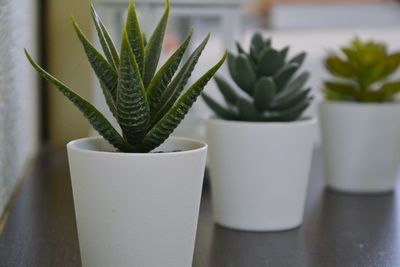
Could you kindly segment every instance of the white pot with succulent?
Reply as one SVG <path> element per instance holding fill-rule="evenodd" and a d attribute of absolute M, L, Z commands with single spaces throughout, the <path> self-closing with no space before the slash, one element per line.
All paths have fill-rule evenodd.
<path fill-rule="evenodd" d="M 395 96 L 400 90 L 400 81 L 387 81 L 388 77 L 398 69 L 400 64 L 400 53 L 389 54 L 384 44 L 372 41 L 364 42 L 355 38 L 350 46 L 343 47 L 340 55 L 333 53 L 326 58 L 325 65 L 330 72 L 337 78 L 327 81 L 324 85 L 326 101 L 320 107 L 321 128 L 327 180 L 328 187 L 339 191 L 355 193 L 378 193 L 394 191 L 400 158 L 400 103 L 395 101 Z"/>
<path fill-rule="evenodd" d="M 309 94 L 310 90 L 303 88 L 309 76 L 306 71 L 294 78 L 306 55 L 302 53 L 290 60 L 286 60 L 289 48 L 279 51 L 272 48 L 270 40 L 264 40 L 260 34 L 255 34 L 252 39 L 251 52 L 247 54 L 238 43 L 239 56 L 229 54 L 228 59 L 230 73 L 233 80 L 244 93 L 237 92 L 230 84 L 220 77 L 216 77 L 217 84 L 228 106 L 224 107 L 204 93 L 202 97 L 219 118 L 210 119 L 206 124 L 207 141 L 209 145 L 209 163 L 214 215 L 216 223 L 233 229 L 253 231 L 273 231 L 290 229 L 297 227 L 302 223 L 315 135 L 316 119 L 302 117 L 303 112 L 309 105 L 312 99 Z"/>
<path fill-rule="evenodd" d="M 97 109 L 37 65 L 26 52 L 27 57 L 38 73 L 60 90 L 72 103 L 76 105 L 102 137 L 86 138 L 73 141 L 67 145 L 82 261 L 84 267 L 134 266 L 153 267 L 165 266 L 184 267 L 191 267 L 206 157 L 207 145 L 199 141 L 181 138 L 168 138 L 187 113 L 205 86 L 224 62 L 226 55 L 213 67 L 183 93 L 186 84 L 208 40 L 209 35 L 188 58 L 186 62 L 178 72 L 178 68 L 191 38 L 191 32 L 177 50 L 158 71 L 156 71 L 170 6 L 167 0 L 164 14 L 149 41 L 145 41 L 139 26 L 133 1 L 130 2 L 126 23 L 122 31 L 121 50 L 119 54 L 101 21 L 92 6 L 92 14 L 105 57 L 100 54 L 89 42 L 74 21 L 74 27 L 102 87 L 106 100 L 122 131 L 120 135 Z"/>

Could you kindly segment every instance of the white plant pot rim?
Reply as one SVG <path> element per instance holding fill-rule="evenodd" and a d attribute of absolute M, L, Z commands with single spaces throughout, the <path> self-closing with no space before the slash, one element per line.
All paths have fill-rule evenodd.
<path fill-rule="evenodd" d="M 178 154 L 180 155 L 187 154 L 192 154 L 197 153 L 201 151 L 207 150 L 208 145 L 206 143 L 199 140 L 188 138 L 173 136 L 169 137 L 167 140 L 179 142 L 186 142 L 194 144 L 197 148 L 186 150 L 180 151 L 176 151 L 168 152 L 168 151 L 160 153 L 131 153 L 115 151 L 102 151 L 84 148 L 81 146 L 91 141 L 104 140 L 103 136 L 96 136 L 94 137 L 89 137 L 77 139 L 71 141 L 66 145 L 69 149 L 81 152 L 89 155 L 92 154 L 96 154 L 111 155 L 115 156 L 137 158 L 150 157 L 154 158 L 155 157 L 163 157 L 170 156 Z M 157 151 L 157 148 L 152 151 Z"/>
<path fill-rule="evenodd" d="M 224 124 L 227 126 L 236 126 L 234 125 L 241 126 L 263 127 L 288 127 L 299 126 L 303 126 L 316 123 L 317 119 L 313 117 L 303 117 L 300 119 L 295 121 L 285 122 L 266 122 L 262 121 L 260 122 L 246 121 L 230 120 L 226 120 L 215 117 L 207 118 L 208 122 L 213 123 Z"/>

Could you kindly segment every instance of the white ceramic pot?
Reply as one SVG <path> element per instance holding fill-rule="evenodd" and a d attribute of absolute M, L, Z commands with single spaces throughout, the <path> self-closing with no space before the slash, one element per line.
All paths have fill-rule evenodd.
<path fill-rule="evenodd" d="M 115 150 L 100 137 L 75 140 L 67 145 L 82 262 L 83 267 L 161 267 L 190 267 L 192 262 L 199 209 L 207 150 L 207 145 L 195 140 L 179 138 L 169 138 L 158 150 L 167 153 L 152 153 L 144 154 L 111 152 Z M 181 152 L 167 152 L 177 150 Z"/>
<path fill-rule="evenodd" d="M 325 169 L 328 187 L 341 191 L 359 193 L 375 193 L 386 192 L 394 190 L 400 158 L 400 103 L 376 104 L 337 102 L 326 102 L 321 104 L 320 109 L 321 130 L 325 162 Z"/>
<path fill-rule="evenodd" d="M 207 120 L 206 127 L 207 139 L 209 146 L 209 160 L 214 218 L 215 222 L 226 227 L 240 230 L 257 231 L 273 231 L 291 229 L 299 226 L 302 222 L 303 214 L 316 129 L 316 119 L 308 119 L 287 123 L 268 123 L 229 121 L 215 119 Z"/>

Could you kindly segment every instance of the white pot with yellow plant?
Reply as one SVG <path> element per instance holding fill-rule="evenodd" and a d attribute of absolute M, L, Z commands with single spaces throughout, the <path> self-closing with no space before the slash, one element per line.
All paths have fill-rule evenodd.
<path fill-rule="evenodd" d="M 340 191 L 354 193 L 380 193 L 393 191 L 397 180 L 398 168 L 400 160 L 400 104 L 395 98 L 400 89 L 400 80 L 389 80 L 390 76 L 400 67 L 400 52 L 390 53 L 385 44 L 372 41 L 364 42 L 356 38 L 349 46 L 342 47 L 340 52 L 330 54 L 325 61 L 325 65 L 333 77 L 324 83 L 324 90 L 326 101 L 320 105 L 320 117 L 327 183 L 327 187 Z"/>

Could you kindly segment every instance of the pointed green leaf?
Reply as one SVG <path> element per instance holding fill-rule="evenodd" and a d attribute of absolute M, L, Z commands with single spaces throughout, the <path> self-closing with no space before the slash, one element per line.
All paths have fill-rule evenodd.
<path fill-rule="evenodd" d="M 149 118 L 149 107 L 146 98 L 146 93 L 141 79 L 140 72 L 133 53 L 129 43 L 126 30 L 123 30 L 123 33 L 121 49 L 121 54 L 117 95 L 117 107 L 118 121 L 124 134 L 124 135 L 130 144 L 136 144 L 140 142 L 142 137 L 145 135 L 147 129 Z"/>
<path fill-rule="evenodd" d="M 143 74 L 144 64 L 145 64 L 144 51 L 145 51 L 142 32 L 141 32 L 135 8 L 134 1 L 130 0 L 130 2 L 126 19 L 125 27 L 127 32 L 129 43 L 133 52 L 140 73 Z"/>
<path fill-rule="evenodd" d="M 259 33 L 255 33 L 252 38 L 251 42 L 251 46 L 255 47 L 254 48 L 254 51 L 257 55 L 261 53 L 261 52 L 264 47 L 264 41 L 263 36 Z"/>
<path fill-rule="evenodd" d="M 154 149 L 163 143 L 169 136 L 184 118 L 187 113 L 203 90 L 205 86 L 214 75 L 224 62 L 227 56 L 227 53 L 225 53 L 222 59 L 213 67 L 207 72 L 188 89 L 179 99 L 175 104 L 155 126 L 149 131 L 144 140 L 143 151 L 150 151 Z"/>
<path fill-rule="evenodd" d="M 289 109 L 294 106 L 301 102 L 305 101 L 309 98 L 309 94 L 311 90 L 309 87 L 308 89 L 296 91 L 292 94 L 285 98 L 280 100 L 279 102 L 275 102 L 273 106 L 272 105 L 271 110 L 276 110 L 280 111 Z"/>
<path fill-rule="evenodd" d="M 351 96 L 345 95 L 340 95 L 336 93 L 335 92 L 325 88 L 323 91 L 324 97 L 326 100 L 331 101 L 352 101 L 356 102 L 360 100 L 355 99 Z"/>
<path fill-rule="evenodd" d="M 309 78 L 310 77 L 310 73 L 306 71 L 307 72 L 304 72 L 294 79 L 285 86 L 277 97 L 278 99 L 287 95 L 289 95 L 293 93 L 294 91 L 299 90 L 303 87 Z"/>
<path fill-rule="evenodd" d="M 113 67 L 109 64 L 105 58 L 100 54 L 88 40 L 82 32 L 76 22 L 74 18 L 72 18 L 73 25 L 76 33 L 82 45 L 90 63 L 96 75 L 99 80 L 104 95 L 111 111 L 115 117 L 116 112 L 115 108 L 116 96 L 116 91 L 118 80 L 117 74 Z"/>
<path fill-rule="evenodd" d="M 333 54 L 332 53 L 325 61 L 325 65 L 328 70 L 329 71 L 334 75 L 341 78 L 351 78 L 355 77 L 355 71 L 351 65 L 337 56 Z"/>
<path fill-rule="evenodd" d="M 106 28 L 100 20 L 100 26 L 103 32 L 104 36 L 109 48 L 110 48 L 111 53 L 114 60 L 114 62 L 118 70 L 120 60 L 119 59 L 119 54 L 111 37 Z"/>
<path fill-rule="evenodd" d="M 116 100 L 113 99 L 113 95 L 111 93 L 104 85 L 105 84 L 100 84 L 100 86 L 102 90 L 103 94 L 105 98 L 106 103 L 110 111 L 114 117 L 115 118 L 117 119 L 117 115 Z"/>
<path fill-rule="evenodd" d="M 314 98 L 310 97 L 304 101 L 299 103 L 287 110 L 285 111 L 277 113 L 279 114 L 271 118 L 271 121 L 279 121 L 283 122 L 294 121 L 300 118 L 303 113 L 308 107 Z"/>
<path fill-rule="evenodd" d="M 238 53 L 245 54 L 246 52 L 245 51 L 239 42 L 235 42 L 238 52 Z"/>
<path fill-rule="evenodd" d="M 232 53 L 228 52 L 228 56 L 227 60 L 229 72 L 233 80 L 236 82 L 235 78 L 236 76 L 236 58 Z"/>
<path fill-rule="evenodd" d="M 254 63 L 255 62 L 257 65 L 259 61 L 259 54 L 256 49 L 254 45 L 251 45 L 250 48 L 250 56 Z"/>
<path fill-rule="evenodd" d="M 353 48 L 345 47 L 341 47 L 340 49 L 347 58 L 348 60 L 352 60 L 356 61 L 358 60 L 357 57 L 357 52 L 352 49 Z"/>
<path fill-rule="evenodd" d="M 360 102 L 365 102 L 378 103 L 387 101 L 391 101 L 394 99 L 390 99 L 385 96 L 386 95 L 381 94 L 381 92 L 377 91 L 366 91 L 368 92 L 363 92 L 360 96 L 360 98 L 356 100 Z"/>
<path fill-rule="evenodd" d="M 236 115 L 231 111 L 227 108 L 224 107 L 207 95 L 208 94 L 202 93 L 202 97 L 204 101 L 208 106 L 215 114 L 217 116 L 222 119 L 229 120 L 234 120 L 236 117 Z"/>
<path fill-rule="evenodd" d="M 142 38 L 144 47 L 148 46 L 147 45 L 147 40 L 146 33 L 144 32 L 142 32 Z"/>
<path fill-rule="evenodd" d="M 384 96 L 386 101 L 392 101 L 395 96 L 400 92 L 400 81 L 392 81 L 394 82 L 389 82 L 382 85 L 378 91 L 379 92 Z"/>
<path fill-rule="evenodd" d="M 249 60 L 245 55 L 241 54 L 236 58 L 236 68 L 235 72 L 236 74 L 236 78 L 235 80 L 238 86 L 249 95 L 252 95 L 253 88 L 256 80 L 256 75 L 254 71 L 250 61 Z"/>
<path fill-rule="evenodd" d="M 309 72 L 304 72 L 297 77 L 287 85 L 282 90 L 275 98 L 271 106 L 273 108 L 275 108 L 279 106 L 286 101 L 291 98 L 294 93 L 295 95 L 297 91 L 301 90 L 307 81 L 310 76 Z"/>
<path fill-rule="evenodd" d="M 290 60 L 289 63 L 296 63 L 300 66 L 302 65 L 306 57 L 306 53 L 304 52 L 303 52 L 299 54 Z"/>
<path fill-rule="evenodd" d="M 251 102 L 244 98 L 239 98 L 237 104 L 237 106 L 240 118 L 245 121 L 262 121 L 264 118 L 262 114 L 262 113 L 259 112 Z"/>
<path fill-rule="evenodd" d="M 276 50 L 272 49 L 267 49 L 262 53 L 259 64 L 258 69 L 258 77 L 262 77 L 264 76 L 268 77 L 273 75 L 280 69 L 281 69 L 284 64 L 284 60 L 282 56 L 281 57 L 281 53 Z"/>
<path fill-rule="evenodd" d="M 196 48 L 184 65 L 180 70 L 172 81 L 164 91 L 160 99 L 159 103 L 160 104 L 153 108 L 155 112 L 151 118 L 150 127 L 154 126 L 164 115 L 174 104 L 183 90 L 191 75 L 209 39 L 210 35 L 209 33 L 201 44 Z"/>
<path fill-rule="evenodd" d="M 272 79 L 272 78 L 263 77 L 256 83 L 254 93 L 254 105 L 258 111 L 263 112 L 267 110 L 270 106 L 275 97 L 276 91 L 275 85 L 273 80 Z"/>
<path fill-rule="evenodd" d="M 386 77 L 385 70 L 385 66 L 381 64 L 370 64 L 367 66 L 363 67 L 356 72 L 358 72 L 357 79 L 360 84 L 360 86 L 363 90 L 367 88 L 371 85 L 385 78 Z"/>
<path fill-rule="evenodd" d="M 155 30 L 149 40 L 146 46 L 145 51 L 145 60 L 143 80 L 145 88 L 149 85 L 156 71 L 161 51 L 167 23 L 168 19 L 169 11 L 169 0 L 165 0 L 165 9 L 164 13 Z"/>
<path fill-rule="evenodd" d="M 92 105 L 80 96 L 74 92 L 65 85 L 40 67 L 30 56 L 26 50 L 25 51 L 26 56 L 31 64 L 38 73 L 45 79 L 52 84 L 74 104 L 83 114 L 88 120 L 95 130 L 101 135 L 112 145 L 117 148 L 121 151 L 127 152 L 133 149 L 112 126 L 108 120 Z"/>
<path fill-rule="evenodd" d="M 162 104 L 160 101 L 163 93 L 171 81 L 180 64 L 184 54 L 188 46 L 192 36 L 192 30 L 190 32 L 184 41 L 176 51 L 159 70 L 152 80 L 146 92 L 150 108 L 151 116 L 153 117 L 158 109 Z"/>
<path fill-rule="evenodd" d="M 222 94 L 226 102 L 230 105 L 235 105 L 237 101 L 238 97 L 237 93 L 235 91 L 222 77 L 216 76 L 214 78 L 220 91 Z"/>
<path fill-rule="evenodd" d="M 290 48 L 291 47 L 287 46 L 281 50 L 280 53 L 283 60 L 285 62 Z"/>
<path fill-rule="evenodd" d="M 281 92 L 294 74 L 298 69 L 299 67 L 300 66 L 296 63 L 289 63 L 282 68 L 274 75 L 274 79 L 277 90 L 277 92 Z"/>
<path fill-rule="evenodd" d="M 324 83 L 325 90 L 326 90 L 337 95 L 339 95 L 346 98 L 347 99 L 358 99 L 360 96 L 357 88 L 354 84 L 350 83 L 339 82 L 333 81 L 328 81 Z"/>
<path fill-rule="evenodd" d="M 116 71 L 119 65 L 119 56 L 114 44 L 108 32 L 94 8 L 93 3 L 91 6 L 91 13 L 92 17 L 98 36 L 101 45 L 105 55 L 110 65 L 112 65 Z"/>
<path fill-rule="evenodd" d="M 386 59 L 384 63 L 384 70 L 380 77 L 382 79 L 392 74 L 399 68 L 400 64 L 400 53 L 395 53 L 386 57 Z"/>

